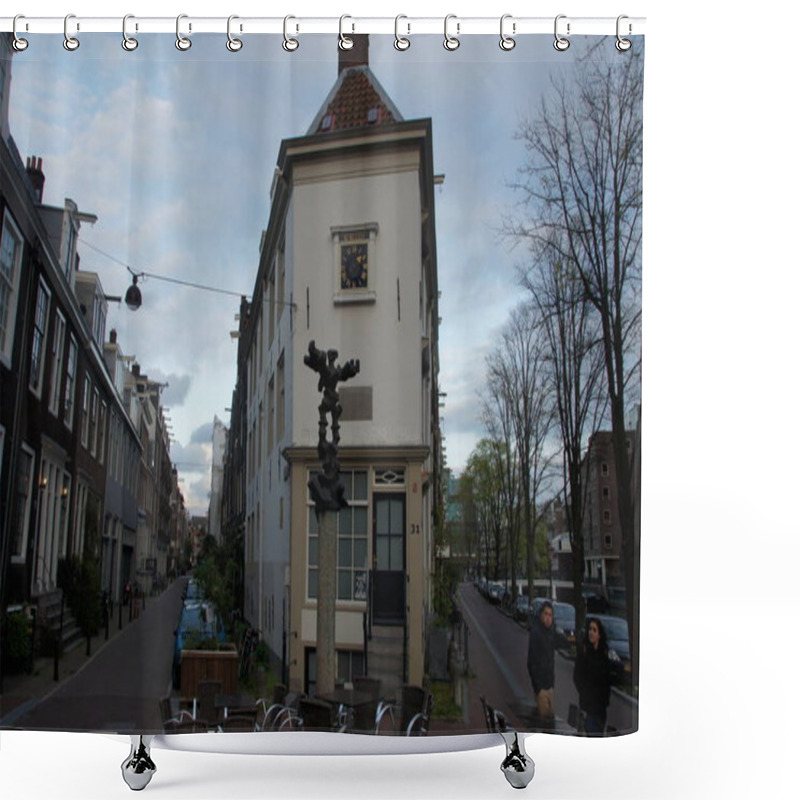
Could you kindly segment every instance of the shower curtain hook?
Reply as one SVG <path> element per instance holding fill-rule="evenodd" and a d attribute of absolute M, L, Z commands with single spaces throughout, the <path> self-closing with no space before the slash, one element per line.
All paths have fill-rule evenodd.
<path fill-rule="evenodd" d="M 395 20 L 395 38 L 394 47 L 399 51 L 404 51 L 408 49 L 411 43 L 409 39 L 399 35 L 399 21 L 402 19 L 407 19 L 407 15 L 398 15 Z M 408 33 L 410 33 L 410 24 L 407 24 L 408 29 Z"/>
<path fill-rule="evenodd" d="M 554 45 L 555 49 L 561 52 L 566 51 L 570 45 L 569 39 L 560 36 L 558 29 L 558 24 L 560 19 L 566 19 L 567 15 L 561 14 L 556 16 L 554 25 L 555 37 Z M 569 36 L 570 30 L 570 23 L 567 23 L 567 33 Z"/>
<path fill-rule="evenodd" d="M 63 47 L 69 51 L 73 51 L 77 50 L 80 44 L 79 40 L 77 38 L 69 36 L 68 29 L 68 23 L 71 18 L 76 18 L 76 14 L 69 14 L 65 16 L 64 27 L 64 37 Z M 76 29 L 79 30 L 79 24 Z"/>
<path fill-rule="evenodd" d="M 189 38 L 182 36 L 180 29 L 181 20 L 188 18 L 188 14 L 179 14 L 176 21 L 176 42 L 175 44 L 176 48 L 182 51 L 186 51 L 191 47 L 192 43 Z"/>
<path fill-rule="evenodd" d="M 343 24 L 345 19 L 352 19 L 350 15 L 345 14 L 340 17 L 339 24 L 339 40 L 338 45 L 340 50 L 347 51 L 353 48 L 355 43 L 353 39 L 344 35 L 343 30 Z"/>
<path fill-rule="evenodd" d="M 632 43 L 629 39 L 621 37 L 620 30 L 620 24 L 623 19 L 628 19 L 628 15 L 620 15 L 617 19 L 616 34 L 617 38 L 616 47 L 620 52 L 625 52 L 632 48 Z M 629 34 L 631 33 L 632 27 L 629 22 Z"/>
<path fill-rule="evenodd" d="M 513 50 L 516 44 L 515 39 L 510 36 L 505 35 L 504 30 L 504 24 L 506 19 L 512 18 L 512 14 L 505 14 L 501 17 L 500 24 L 500 41 L 499 45 L 502 50 L 507 51 Z M 515 23 L 512 23 L 512 33 L 516 33 L 516 27 Z"/>
<path fill-rule="evenodd" d="M 448 24 L 450 19 L 458 18 L 456 14 L 448 14 L 445 18 L 444 29 L 445 37 L 443 45 L 448 51 L 455 51 L 460 46 L 460 42 L 458 38 L 449 35 L 448 30 Z M 458 34 L 460 30 L 460 23 L 457 23 L 456 32 Z"/>
<path fill-rule="evenodd" d="M 297 18 L 291 15 L 287 15 L 284 19 L 283 33 L 284 37 L 284 41 L 282 44 L 283 48 L 288 52 L 292 52 L 298 49 L 299 45 L 299 41 L 297 39 L 288 37 L 287 26 L 289 20 Z"/>
<path fill-rule="evenodd" d="M 121 45 L 126 51 L 130 52 L 134 50 L 138 47 L 138 39 L 128 36 L 126 30 L 127 21 L 134 18 L 133 14 L 128 14 L 123 17 L 122 30 L 123 39 Z"/>
<path fill-rule="evenodd" d="M 231 22 L 235 19 L 239 19 L 239 17 L 235 15 L 231 15 L 228 19 L 227 28 L 227 36 L 228 40 L 226 44 L 227 49 L 232 52 L 237 52 L 242 49 L 243 44 L 242 40 L 232 36 L 231 31 Z"/>
<path fill-rule="evenodd" d="M 16 15 L 13 20 L 13 24 L 12 28 L 13 34 L 13 41 L 12 45 L 15 51 L 21 52 L 28 48 L 29 43 L 27 39 L 19 37 L 17 33 L 17 21 L 26 17 L 23 15 Z"/>

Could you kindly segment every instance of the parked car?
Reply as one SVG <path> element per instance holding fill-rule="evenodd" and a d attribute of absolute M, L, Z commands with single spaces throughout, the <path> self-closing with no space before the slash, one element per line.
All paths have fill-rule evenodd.
<path fill-rule="evenodd" d="M 553 601 L 549 598 L 545 597 L 535 597 L 530 600 L 530 617 L 533 618 L 537 617 L 540 613 L 543 602 L 549 602 L 552 604 Z"/>
<path fill-rule="evenodd" d="M 574 606 L 568 603 L 560 602 L 553 602 L 556 648 L 563 650 L 569 655 L 574 657 L 576 650 L 576 612 Z"/>
<path fill-rule="evenodd" d="M 184 590 L 182 595 L 184 603 L 199 602 L 205 599 L 203 590 L 201 588 L 194 580 L 190 580 Z"/>
<path fill-rule="evenodd" d="M 184 649 L 189 649 L 200 646 L 205 641 L 209 639 L 215 639 L 220 643 L 225 642 L 227 637 L 224 625 L 212 604 L 206 602 L 188 601 L 183 606 L 177 627 L 174 633 L 175 637 L 172 672 L 172 682 L 175 689 L 180 689 L 181 654 Z"/>
<path fill-rule="evenodd" d="M 583 594 L 583 598 L 585 603 L 586 613 L 591 614 L 608 614 L 609 610 L 609 604 L 607 599 L 600 594 L 590 591 L 585 591 Z"/>
<path fill-rule="evenodd" d="M 514 611 L 514 618 L 519 621 L 525 622 L 527 623 L 529 619 L 531 610 L 530 601 L 529 597 L 526 595 L 517 595 Z"/>
<path fill-rule="evenodd" d="M 630 684 L 632 676 L 631 672 L 629 635 L 627 621 L 623 618 L 610 615 L 593 614 L 602 624 L 605 630 L 609 651 L 609 659 L 611 667 L 612 682 L 617 685 L 623 685 Z"/>
<path fill-rule="evenodd" d="M 503 595 L 505 591 L 501 584 L 492 582 L 488 586 L 487 599 L 494 604 L 500 604 Z"/>

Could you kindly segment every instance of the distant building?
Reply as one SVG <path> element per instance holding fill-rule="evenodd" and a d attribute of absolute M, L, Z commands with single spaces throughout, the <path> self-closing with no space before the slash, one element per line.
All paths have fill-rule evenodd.
<path fill-rule="evenodd" d="M 590 439 L 583 467 L 587 495 L 583 529 L 585 565 L 585 582 L 601 589 L 606 595 L 610 586 L 618 587 L 624 584 L 621 566 L 622 538 L 618 509 L 617 482 L 612 435 L 610 431 L 598 431 Z M 627 451 L 632 455 L 636 431 L 629 431 L 626 436 Z"/>
<path fill-rule="evenodd" d="M 209 532 L 217 542 L 221 542 L 222 534 L 222 496 L 224 485 L 224 463 L 227 441 L 228 430 L 215 415 L 213 424 L 211 478 L 208 519 L 209 517 Z"/>

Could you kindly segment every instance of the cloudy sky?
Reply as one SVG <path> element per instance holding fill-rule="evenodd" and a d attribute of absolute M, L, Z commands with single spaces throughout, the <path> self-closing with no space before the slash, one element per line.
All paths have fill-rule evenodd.
<path fill-rule="evenodd" d="M 284 53 L 279 36 L 248 37 L 240 53 L 229 54 L 220 35 L 196 35 L 191 50 L 179 53 L 170 34 L 147 35 L 133 54 L 121 49 L 119 34 L 83 35 L 79 50 L 66 54 L 60 35 L 36 37 L 34 46 L 13 58 L 10 118 L 11 132 L 22 155 L 43 157 L 46 204 L 60 205 L 67 196 L 99 221 L 81 230 L 81 268 L 99 273 L 106 294 L 123 295 L 130 281 L 127 268 L 226 290 L 229 295 L 149 279 L 141 283 L 144 303 L 136 313 L 112 303 L 108 318 L 126 355 L 134 355 L 147 375 L 170 384 L 162 396 L 174 429 L 172 457 L 177 464 L 188 506 L 197 514 L 207 510 L 211 430 L 215 414 L 227 425 L 235 376 L 236 343 L 228 335 L 237 326 L 238 294 L 251 295 L 256 274 L 260 237 L 269 215 L 269 191 L 281 138 L 304 135 L 338 75 L 336 36 L 306 35 L 295 54 Z M 476 395 L 481 384 L 485 358 L 509 312 L 522 296 L 515 282 L 515 268 L 526 256 L 498 234 L 502 216 L 512 211 L 517 199 L 508 186 L 525 154 L 514 136 L 520 119 L 535 113 L 555 71 L 569 71 L 590 42 L 576 38 L 566 54 L 554 51 L 551 36 L 525 37 L 512 52 L 501 52 L 496 36 L 470 37 L 455 53 L 444 50 L 440 36 L 415 36 L 411 50 L 398 54 L 391 36 L 371 36 L 370 67 L 405 119 L 432 117 L 435 172 L 446 177 L 436 192 L 437 243 L 441 296 L 441 390 L 447 393 L 444 420 L 448 464 L 459 471 L 480 434 Z M 608 54 L 614 57 L 613 37 L 608 37 Z"/>

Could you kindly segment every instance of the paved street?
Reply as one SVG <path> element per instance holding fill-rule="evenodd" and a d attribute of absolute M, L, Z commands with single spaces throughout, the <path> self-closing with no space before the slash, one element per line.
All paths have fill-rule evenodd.
<path fill-rule="evenodd" d="M 107 643 L 74 675 L 66 679 L 39 703 L 14 720 L 14 727 L 32 729 L 133 731 L 160 733 L 161 719 L 158 700 L 169 693 L 174 635 L 181 605 L 181 593 L 186 580 L 176 580 L 158 597 L 148 598 L 145 611 Z"/>
<path fill-rule="evenodd" d="M 471 632 L 469 643 L 470 670 L 475 676 L 474 687 L 486 696 L 487 701 L 506 715 L 512 727 L 516 726 L 521 730 L 530 729 L 530 711 L 534 705 L 532 689 L 527 671 L 528 632 L 522 625 L 485 600 L 471 583 L 463 583 L 458 592 L 459 605 Z M 578 698 L 572 679 L 574 661 L 558 653 L 555 657 L 555 703 L 559 729 L 570 730 L 566 724 L 570 703 L 577 704 Z M 636 706 L 613 690 L 608 712 L 608 724 L 620 731 L 630 730 Z"/>

